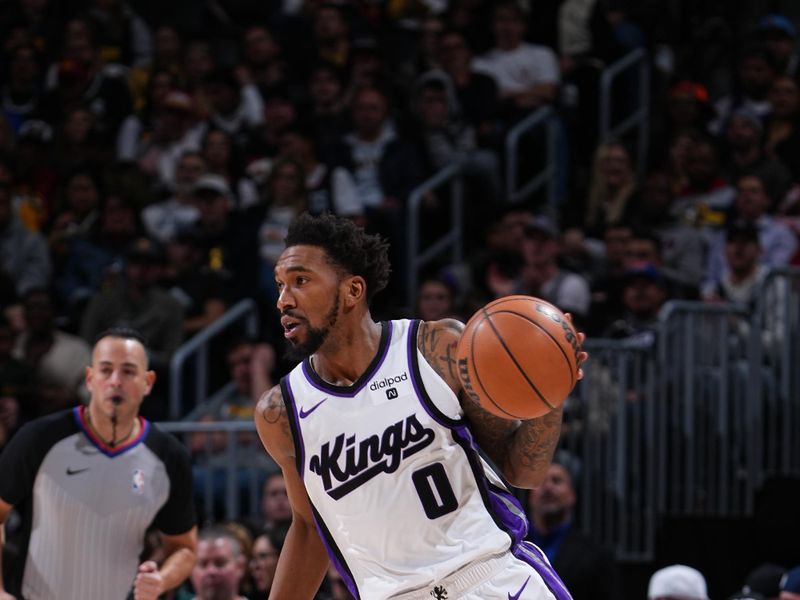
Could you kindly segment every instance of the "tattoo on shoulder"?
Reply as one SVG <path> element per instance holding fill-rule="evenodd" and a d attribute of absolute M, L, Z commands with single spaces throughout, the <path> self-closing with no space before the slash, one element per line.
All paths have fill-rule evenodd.
<path fill-rule="evenodd" d="M 261 403 L 262 415 L 265 421 L 270 424 L 277 423 L 281 418 L 285 416 L 286 408 L 281 391 L 280 386 L 275 386 L 262 398 Z"/>
<path fill-rule="evenodd" d="M 418 335 L 418 347 L 425 358 L 439 376 L 446 380 L 457 381 L 457 368 L 456 353 L 457 341 L 463 326 L 455 320 L 444 320 L 433 322 L 425 322 L 421 323 Z"/>

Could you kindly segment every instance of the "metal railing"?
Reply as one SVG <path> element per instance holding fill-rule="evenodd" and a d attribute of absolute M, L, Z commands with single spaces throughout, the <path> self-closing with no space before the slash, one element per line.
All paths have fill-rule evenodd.
<path fill-rule="evenodd" d="M 524 200 L 543 187 L 547 186 L 547 204 L 552 207 L 556 202 L 556 146 L 558 134 L 555 119 L 555 113 L 551 107 L 542 107 L 537 110 L 515 125 L 508 133 L 505 140 L 505 152 L 506 166 L 505 181 L 507 201 L 512 203 Z M 519 171 L 519 145 L 522 138 L 533 133 L 541 128 L 545 128 L 545 140 L 546 150 L 544 166 L 527 181 L 518 185 Z"/>
<path fill-rule="evenodd" d="M 410 194 L 407 205 L 408 233 L 406 287 L 406 300 L 407 308 L 411 309 L 414 304 L 419 270 L 434 259 L 449 249 L 453 263 L 460 262 L 462 253 L 463 221 L 463 194 L 462 167 L 460 163 L 455 163 L 445 167 L 415 188 Z M 426 196 L 442 186 L 450 183 L 450 229 L 438 239 L 433 242 L 424 250 L 420 248 L 421 236 L 420 209 Z"/>
<path fill-rule="evenodd" d="M 638 129 L 637 153 L 637 173 L 640 179 L 644 173 L 649 140 L 650 84 L 650 69 L 647 58 L 647 53 L 638 47 L 602 71 L 600 82 L 599 122 L 600 126 L 599 137 L 602 143 L 614 138 L 620 138 L 634 128 Z M 613 97 L 616 83 L 634 69 L 638 69 L 636 96 L 637 104 L 633 110 L 626 112 L 627 116 L 617 124 L 612 124 L 614 108 Z"/>
<path fill-rule="evenodd" d="M 247 517 L 253 518 L 258 515 L 262 484 L 268 473 L 276 471 L 278 467 L 268 455 L 259 441 L 253 421 L 189 422 L 188 421 L 158 422 L 160 428 L 176 435 L 193 451 L 193 491 L 196 503 L 204 520 L 210 522 L 218 519 L 237 520 Z"/>
<path fill-rule="evenodd" d="M 184 409 L 183 402 L 183 379 L 184 367 L 189 360 L 194 358 L 194 400 L 191 406 L 196 406 L 207 398 L 209 394 L 208 385 L 208 350 L 210 342 L 240 320 L 244 320 L 247 335 L 256 336 L 258 332 L 258 317 L 257 306 L 251 298 L 241 300 L 208 326 L 183 343 L 172 356 L 170 363 L 170 380 L 169 417 L 173 419 L 179 419 Z"/>

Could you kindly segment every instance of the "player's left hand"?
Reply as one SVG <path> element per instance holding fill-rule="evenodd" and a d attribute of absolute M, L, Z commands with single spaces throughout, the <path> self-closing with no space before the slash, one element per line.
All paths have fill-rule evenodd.
<path fill-rule="evenodd" d="M 158 565 L 153 561 L 146 561 L 140 565 L 134 584 L 134 600 L 157 600 L 163 591 L 162 587 L 163 583 L 161 574 L 158 569 Z"/>
<path fill-rule="evenodd" d="M 584 351 L 580 351 L 578 355 L 578 368 L 577 379 L 579 380 L 583 378 L 584 374 L 583 370 L 581 366 L 588 358 L 588 353 Z M 586 338 L 585 334 L 581 332 L 576 331 L 578 338 L 578 343 L 581 349 Z M 572 315 L 569 313 L 565 313 L 565 316 L 570 323 L 572 323 Z"/>

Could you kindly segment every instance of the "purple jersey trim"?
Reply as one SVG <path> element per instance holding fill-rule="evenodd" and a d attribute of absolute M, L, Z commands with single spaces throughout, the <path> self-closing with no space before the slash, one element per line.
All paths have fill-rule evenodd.
<path fill-rule="evenodd" d="M 296 462 L 298 472 L 301 479 L 304 477 L 305 459 L 305 447 L 297 411 L 297 406 L 291 386 L 290 378 L 287 374 L 282 380 L 282 389 L 285 395 L 284 399 L 284 403 L 289 409 L 287 413 L 294 440 L 297 455 Z"/>
<path fill-rule="evenodd" d="M 381 346 L 375 358 L 366 370 L 352 386 L 336 386 L 322 381 L 312 368 L 309 359 L 304 360 L 302 364 L 302 372 L 307 382 L 316 389 L 327 394 L 340 397 L 355 397 L 369 382 L 382 365 L 387 355 L 391 343 L 392 331 L 392 321 L 384 322 L 384 329 L 382 333 Z"/>
<path fill-rule="evenodd" d="M 343 554 L 335 543 L 321 516 L 312 503 L 312 509 L 314 522 L 320 537 L 332 563 L 341 576 L 346 586 L 352 595 L 358 600 L 361 598 L 353 576 L 352 575 L 344 560 Z"/>
<path fill-rule="evenodd" d="M 572 596 L 553 568 L 549 564 L 541 551 L 532 543 L 525 541 L 516 546 L 511 553 L 520 560 L 532 566 L 539 575 L 550 590 L 557 600 L 572 600 Z"/>

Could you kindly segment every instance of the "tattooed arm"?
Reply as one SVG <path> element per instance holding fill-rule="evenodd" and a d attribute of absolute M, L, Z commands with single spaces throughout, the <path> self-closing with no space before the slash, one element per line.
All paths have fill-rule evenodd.
<path fill-rule="evenodd" d="M 509 482 L 516 487 L 531 488 L 540 484 L 549 466 L 560 434 L 562 415 L 561 407 L 541 417 L 523 421 L 517 421 L 500 418 L 488 412 L 464 392 L 457 374 L 456 347 L 464 326 L 460 321 L 449 319 L 431 322 L 424 322 L 420 325 L 417 342 L 419 350 L 430 365 L 458 396 L 479 445 L 495 463 Z"/>
<path fill-rule="evenodd" d="M 328 566 L 328 556 L 314 524 L 311 506 L 302 480 L 296 467 L 294 444 L 287 413 L 280 386 L 275 386 L 260 398 L 255 413 L 255 420 L 258 432 L 264 447 L 281 468 L 285 481 L 293 517 L 279 559 L 275 577 L 269 598 L 274 600 L 297 599 L 311 599 L 317 593 Z"/>

